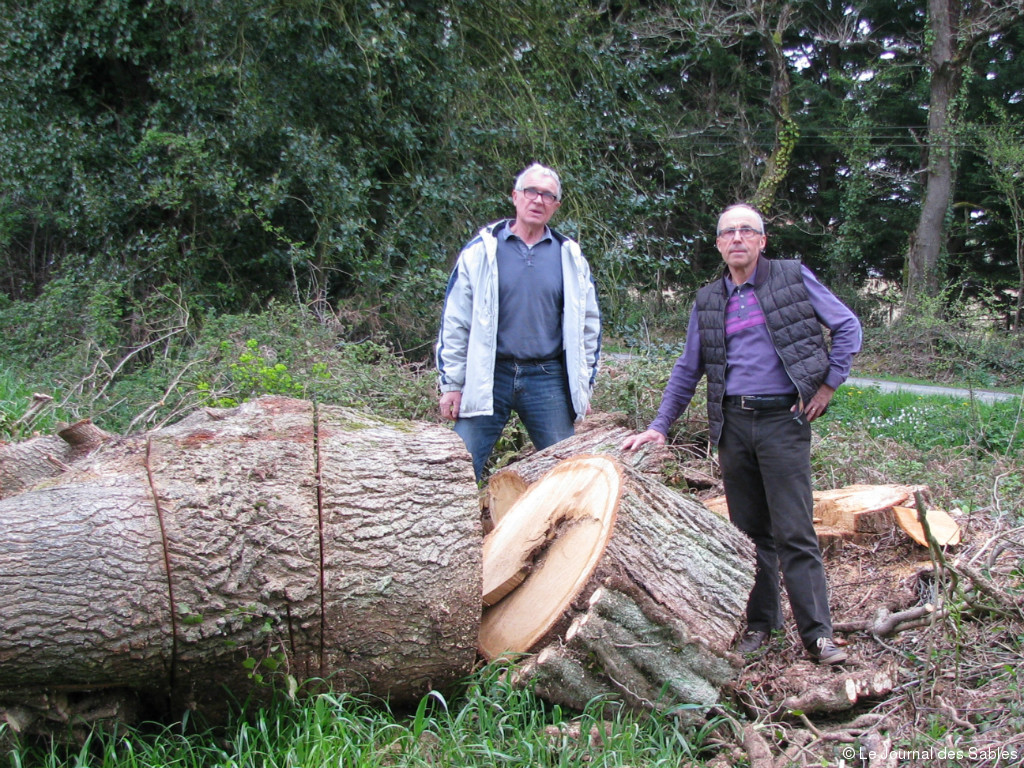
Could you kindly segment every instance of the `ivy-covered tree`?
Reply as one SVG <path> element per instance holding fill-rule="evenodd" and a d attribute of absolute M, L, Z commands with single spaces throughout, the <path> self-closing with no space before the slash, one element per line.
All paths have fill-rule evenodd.
<path fill-rule="evenodd" d="M 1024 17 L 1024 9 L 1018 0 L 1008 0 L 965 5 L 957 0 L 928 0 L 927 66 L 930 80 L 923 192 L 918 223 L 909 247 L 907 277 L 905 287 L 908 301 L 912 303 L 922 296 L 937 297 L 943 281 L 940 258 L 944 250 L 950 204 L 953 198 L 958 164 L 956 139 L 968 118 L 963 111 L 961 91 L 971 74 L 970 64 L 973 51 L 983 41 L 1008 31 Z"/>

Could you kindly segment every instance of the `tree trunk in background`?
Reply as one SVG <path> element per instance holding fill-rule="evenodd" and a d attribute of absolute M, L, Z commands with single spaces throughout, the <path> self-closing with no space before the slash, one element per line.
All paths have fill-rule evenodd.
<path fill-rule="evenodd" d="M 921 298 L 938 296 L 945 276 L 940 263 L 946 236 L 946 216 L 954 192 L 957 170 L 954 141 L 961 120 L 956 104 L 973 49 L 978 43 L 1011 30 L 1024 19 L 1024 8 L 1018 0 L 1004 0 L 968 5 L 950 0 L 928 0 L 929 28 L 931 44 L 929 51 L 930 88 L 924 193 L 919 220 L 908 250 L 905 289 L 907 301 L 912 304 Z"/>
<path fill-rule="evenodd" d="M 791 81 L 789 70 L 789 61 L 781 42 L 792 18 L 793 12 L 792 6 L 787 3 L 780 6 L 774 19 L 759 8 L 759 12 L 751 14 L 758 29 L 771 65 L 772 83 L 769 102 L 776 119 L 774 146 L 764 165 L 764 171 L 759 180 L 757 188 L 750 202 L 767 217 L 775 207 L 777 191 L 788 175 L 793 153 L 800 136 L 800 129 L 793 117 L 790 105 Z"/>
<path fill-rule="evenodd" d="M 957 44 L 958 13 L 949 0 L 929 0 L 928 5 L 932 45 L 929 54 L 929 65 L 931 73 L 924 192 L 919 220 L 908 250 L 905 292 L 908 303 L 915 304 L 919 299 L 937 296 L 941 290 L 942 278 L 940 260 L 944 246 L 946 230 L 945 221 L 954 187 L 955 170 L 953 138 L 957 125 L 953 102 L 960 89 L 963 61 L 958 57 Z"/>
<path fill-rule="evenodd" d="M 264 398 L 230 410 L 198 412 L 172 427 L 110 442 L 55 477 L 0 502 L 0 703 L 6 705 L 54 688 L 70 691 L 118 687 L 168 701 L 175 712 L 188 705 L 219 716 L 230 695 L 242 699 L 276 671 L 296 678 L 323 677 L 332 689 L 370 692 L 404 702 L 463 677 L 474 666 L 480 613 L 481 539 L 476 483 L 462 441 L 448 428 L 433 424 L 383 421 L 351 410 L 284 398 Z"/>

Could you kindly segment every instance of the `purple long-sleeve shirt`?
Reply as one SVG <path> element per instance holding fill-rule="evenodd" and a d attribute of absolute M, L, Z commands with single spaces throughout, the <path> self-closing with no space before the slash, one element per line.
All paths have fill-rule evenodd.
<path fill-rule="evenodd" d="M 756 268 L 746 283 L 737 287 L 726 273 L 725 280 L 729 296 L 726 313 L 726 395 L 759 395 L 796 394 L 796 387 L 787 374 L 772 341 L 761 309 L 754 292 Z M 823 383 L 836 390 L 849 376 L 853 358 L 860 350 L 862 339 L 861 325 L 854 313 L 820 282 L 806 266 L 801 266 L 803 281 L 818 320 L 831 331 L 830 368 Z M 695 304 L 690 315 L 684 351 L 675 364 L 661 401 L 658 414 L 648 427 L 667 435 L 669 428 L 690 403 L 698 383 L 705 372 L 701 351 L 696 308 Z"/>

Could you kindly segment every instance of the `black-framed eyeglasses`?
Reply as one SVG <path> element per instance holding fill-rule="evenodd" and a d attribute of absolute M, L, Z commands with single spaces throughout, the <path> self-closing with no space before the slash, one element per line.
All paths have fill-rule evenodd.
<path fill-rule="evenodd" d="M 762 235 L 763 233 L 753 228 L 744 226 L 737 228 L 727 228 L 720 231 L 717 236 L 724 239 L 730 239 L 738 234 L 742 240 L 748 240 L 754 237 Z"/>
<path fill-rule="evenodd" d="M 521 190 L 524 193 L 528 200 L 534 200 L 540 197 L 545 205 L 549 205 L 559 200 L 554 193 L 543 191 L 532 187 L 528 187 Z"/>

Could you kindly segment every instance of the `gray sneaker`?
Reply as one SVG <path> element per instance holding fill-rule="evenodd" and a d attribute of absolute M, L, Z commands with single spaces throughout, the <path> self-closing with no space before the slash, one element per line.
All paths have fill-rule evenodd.
<path fill-rule="evenodd" d="M 818 638 L 808 652 L 812 659 L 818 663 L 831 665 L 841 663 L 847 660 L 847 655 L 846 651 L 836 646 L 832 637 L 824 636 Z"/>

